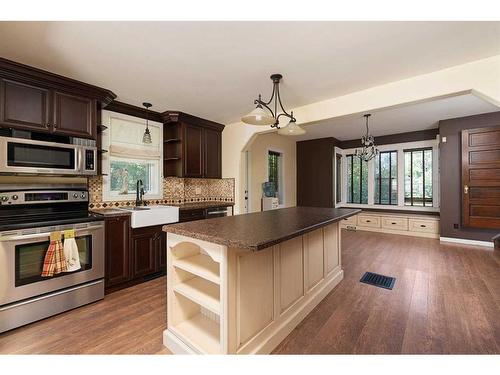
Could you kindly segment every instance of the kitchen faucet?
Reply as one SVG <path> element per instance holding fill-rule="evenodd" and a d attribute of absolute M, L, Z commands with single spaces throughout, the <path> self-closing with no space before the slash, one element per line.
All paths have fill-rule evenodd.
<path fill-rule="evenodd" d="M 138 206 L 142 206 L 140 205 L 146 206 L 146 202 L 143 201 L 143 197 L 145 193 L 144 188 L 143 181 L 140 179 L 138 179 L 136 185 L 136 200 L 135 205 Z"/>

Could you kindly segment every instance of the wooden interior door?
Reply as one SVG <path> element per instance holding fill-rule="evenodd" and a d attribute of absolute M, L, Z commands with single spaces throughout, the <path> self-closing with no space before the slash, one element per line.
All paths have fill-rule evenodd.
<path fill-rule="evenodd" d="M 493 127 L 462 130 L 462 222 L 464 226 L 478 228 L 487 228 L 500 229 L 500 126 Z"/>

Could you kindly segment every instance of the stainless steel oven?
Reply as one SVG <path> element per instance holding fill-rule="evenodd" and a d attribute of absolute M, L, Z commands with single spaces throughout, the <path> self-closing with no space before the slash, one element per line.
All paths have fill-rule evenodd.
<path fill-rule="evenodd" d="M 20 191 L 0 191 L 0 333 L 7 330 L 98 300 L 104 298 L 104 223 L 101 218 L 88 214 L 88 192 L 80 190 L 40 189 Z M 74 229 L 81 267 L 78 271 L 60 273 L 51 277 L 42 277 L 43 264 L 50 241 L 50 233 Z"/>
<path fill-rule="evenodd" d="M 103 298 L 104 292 L 104 225 L 102 221 L 77 224 L 0 232 L 0 332 L 5 331 L 36 320 Z M 49 278 L 41 278 L 41 274 L 45 254 L 49 245 L 49 236 L 52 231 L 66 229 L 75 229 L 75 236 L 80 257 L 81 270 L 69 273 L 62 273 Z"/>
<path fill-rule="evenodd" d="M 97 150 L 95 146 L 79 144 L 81 140 L 74 138 L 70 138 L 71 144 L 64 143 L 52 142 L 21 138 L 7 137 L 0 137 L 0 173 L 52 174 L 55 175 L 95 175 L 97 172 L 96 164 L 97 156 Z"/>

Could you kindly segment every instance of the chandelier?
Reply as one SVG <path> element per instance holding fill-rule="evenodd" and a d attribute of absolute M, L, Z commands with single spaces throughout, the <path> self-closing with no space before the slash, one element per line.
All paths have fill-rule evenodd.
<path fill-rule="evenodd" d="M 292 111 L 289 113 L 285 110 L 280 97 L 279 85 L 280 81 L 283 77 L 281 74 L 273 74 L 270 77 L 273 82 L 273 90 L 270 98 L 267 102 L 263 101 L 259 93 L 258 99 L 253 100 L 256 105 L 256 108 L 241 119 L 245 123 L 252 125 L 264 126 L 269 125 L 273 128 L 278 128 L 278 134 L 285 135 L 300 135 L 305 133 L 305 130 L 298 125 Z M 280 127 L 280 117 L 285 117 L 289 119 L 289 123 L 283 128 Z M 282 111 L 279 114 L 278 111 Z"/>
<path fill-rule="evenodd" d="M 361 139 L 362 149 L 355 149 L 355 155 L 362 160 L 366 162 L 372 159 L 379 154 L 379 150 L 375 146 L 374 137 L 369 134 L 368 120 L 371 114 L 365 114 L 364 116 L 366 120 L 366 133 Z"/>

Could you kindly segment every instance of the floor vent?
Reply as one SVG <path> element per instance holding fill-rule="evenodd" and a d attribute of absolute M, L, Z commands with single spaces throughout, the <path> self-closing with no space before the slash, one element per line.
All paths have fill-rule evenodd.
<path fill-rule="evenodd" d="M 370 272 L 366 272 L 360 280 L 360 282 L 368 284 L 387 289 L 392 290 L 394 286 L 396 279 L 397 278 L 382 275 Z"/>

